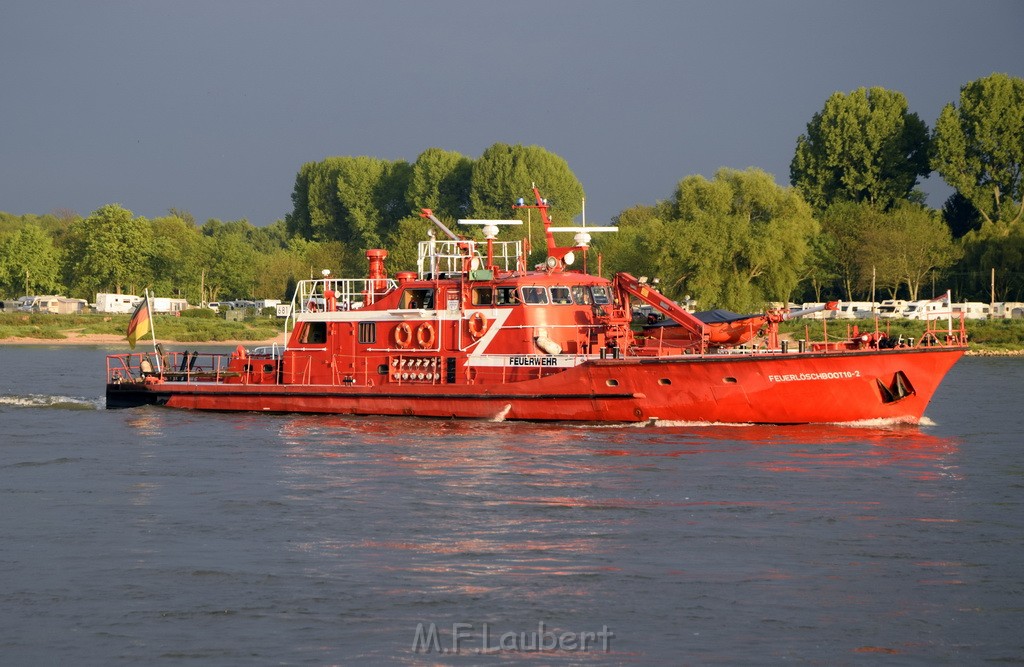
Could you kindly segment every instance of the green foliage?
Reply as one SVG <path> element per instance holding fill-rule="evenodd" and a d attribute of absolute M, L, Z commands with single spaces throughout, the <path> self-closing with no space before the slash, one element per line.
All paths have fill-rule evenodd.
<path fill-rule="evenodd" d="M 804 274 L 811 241 L 819 231 L 808 206 L 795 191 L 778 187 L 768 173 L 755 169 L 740 171 L 722 168 L 711 182 L 697 175 L 680 181 L 673 201 L 654 207 L 634 207 L 620 216 L 620 238 L 599 239 L 599 247 L 609 271 L 623 270 L 660 277 L 665 295 L 678 299 L 688 295 L 696 298 L 703 308 L 721 307 L 741 311 L 758 310 L 771 301 L 786 301 Z"/>
<path fill-rule="evenodd" d="M 890 298 L 897 298 L 904 287 L 908 298 L 915 300 L 924 280 L 938 271 L 948 268 L 960 257 L 960 250 L 953 242 L 950 231 L 935 212 L 917 204 L 903 202 L 884 212 L 867 203 L 840 202 L 829 207 L 821 217 L 823 239 L 816 243 L 813 264 L 823 268 L 822 275 L 835 275 L 833 289 L 824 290 L 829 294 L 840 294 L 847 300 L 855 300 L 860 296 L 866 299 L 873 299 L 872 284 L 880 291 L 887 291 Z"/>
<path fill-rule="evenodd" d="M 207 266 L 205 280 L 208 293 L 212 302 L 224 298 L 248 298 L 254 294 L 258 269 L 257 260 L 258 256 L 248 239 L 248 232 L 251 227 L 246 221 L 238 221 L 223 223 L 217 220 L 210 220 L 202 228 L 203 237 L 202 244 Z"/>
<path fill-rule="evenodd" d="M 661 211 L 666 207 L 638 205 L 625 210 L 612 221 L 620 230 L 611 234 L 594 234 L 593 246 L 588 255 L 592 258 L 600 252 L 605 273 L 610 275 L 622 271 L 630 273 L 636 276 L 662 277 L 658 260 L 660 253 L 648 242 L 652 236 L 660 238 L 665 235 L 663 216 L 668 211 Z M 595 261 L 591 258 L 591 271 L 595 268 Z"/>
<path fill-rule="evenodd" d="M 947 182 L 969 201 L 985 220 L 993 223 L 1019 221 L 1024 213 L 1024 84 L 1024 79 L 996 73 L 967 84 L 961 88 L 959 109 L 950 103 L 944 107 L 936 123 L 934 138 L 935 154 L 932 166 Z"/>
<path fill-rule="evenodd" d="M 473 162 L 470 158 L 437 148 L 431 148 L 421 153 L 412 167 L 412 172 L 406 197 L 407 208 L 411 211 L 418 211 L 422 208 L 430 208 L 441 219 L 449 219 L 453 220 L 466 217 L 470 204 L 470 186 Z"/>
<path fill-rule="evenodd" d="M 400 221 L 393 232 L 389 236 L 386 246 L 389 254 L 386 260 L 386 265 L 391 273 L 399 271 L 416 270 L 417 253 L 418 243 L 427 239 L 427 230 L 434 227 L 433 223 L 418 216 L 408 216 Z"/>
<path fill-rule="evenodd" d="M 869 204 L 841 201 L 831 205 L 821 216 L 822 233 L 827 240 L 814 246 L 819 252 L 828 254 L 818 256 L 814 261 L 815 264 L 826 266 L 838 277 L 835 289 L 827 290 L 831 294 L 841 295 L 845 300 L 855 300 L 855 293 L 867 290 L 870 286 L 872 266 L 870 262 L 865 263 L 862 256 L 863 240 L 870 230 L 882 224 L 881 213 Z"/>
<path fill-rule="evenodd" d="M 964 257 L 959 267 L 963 273 L 971 277 L 963 285 L 963 292 L 975 295 L 989 295 L 991 269 L 996 269 L 996 291 L 1003 300 L 1024 300 L 1024 220 L 1011 222 L 984 222 L 980 229 L 967 233 L 961 241 Z"/>
<path fill-rule="evenodd" d="M 922 283 L 933 271 L 945 269 L 953 264 L 960 255 L 960 250 L 954 243 L 949 229 L 936 213 L 916 204 L 907 202 L 898 205 L 888 212 L 881 215 L 881 224 L 865 227 L 861 242 L 861 266 L 865 269 L 869 266 L 876 268 L 879 284 L 891 287 L 890 295 L 895 298 L 901 285 L 906 286 L 910 300 L 917 300 Z"/>
<path fill-rule="evenodd" d="M 848 95 L 836 91 L 827 101 L 823 110 L 815 114 L 807 127 L 807 134 L 798 138 L 796 151 L 790 167 L 791 182 L 818 212 L 839 201 L 868 202 L 882 209 L 888 208 L 898 201 L 911 199 L 919 177 L 929 174 L 928 157 L 929 145 L 928 128 L 917 115 L 908 112 L 904 94 L 877 87 L 857 89 Z"/>
<path fill-rule="evenodd" d="M 148 220 L 134 217 L 132 212 L 117 204 L 109 204 L 102 207 L 85 219 L 75 222 L 76 250 L 70 256 L 71 261 L 69 271 L 73 275 L 71 288 L 73 293 L 89 299 L 97 292 L 121 293 L 128 290 L 135 291 L 148 283 L 151 276 L 149 262 L 152 252 L 152 229 Z"/>
<path fill-rule="evenodd" d="M 191 296 L 193 301 L 197 302 L 201 300 L 200 293 L 203 267 L 202 240 L 193 219 L 172 215 L 151 220 L 152 242 L 149 266 L 152 275 L 151 290 L 156 294 L 187 298 Z"/>
<path fill-rule="evenodd" d="M 791 168 L 792 182 L 820 214 L 821 231 L 798 192 L 780 188 L 764 172 L 721 170 L 711 182 L 695 175 L 682 179 L 672 200 L 623 210 L 617 217 L 618 235 L 596 235 L 585 262 L 596 272 L 601 257 L 604 274 L 620 270 L 659 278 L 670 297 L 695 296 L 703 307 L 721 306 L 744 310 L 794 297 L 797 284 L 820 300 L 867 295 L 873 268 L 879 291 L 917 293 L 923 281 L 945 270 L 962 282 L 962 296 L 987 296 L 989 272 L 996 267 L 999 299 L 1024 299 L 1024 230 L 1020 223 L 1024 81 L 994 74 L 962 88 L 959 108 L 948 105 L 935 129 L 935 167 L 958 190 L 942 210 L 960 240 L 958 248 L 930 211 L 906 203 L 920 200 L 916 180 L 927 172 L 928 132 L 901 94 L 876 87 L 832 95 L 798 140 Z M 339 277 L 365 275 L 367 248 L 387 247 L 389 272 L 415 268 L 416 246 L 430 226 L 415 213 L 426 206 L 461 234 L 480 237 L 479 229 L 454 227 L 456 218 L 513 218 L 512 203 L 520 197 L 532 202 L 531 184 L 536 183 L 550 203 L 555 224 L 570 226 L 581 211 L 583 188 L 563 159 L 542 147 L 495 143 L 476 160 L 441 148 L 427 148 L 412 164 L 369 157 L 331 157 L 302 165 L 295 178 L 291 213 L 271 225 L 259 229 L 244 221 L 209 220 L 199 228 L 189 212 L 171 208 L 168 216 L 147 220 L 111 203 L 83 219 L 68 210 L 40 216 L 0 214 L 0 288 L 9 296 L 25 292 L 25 271 L 30 277 L 28 292 L 51 292 L 93 300 L 97 291 L 139 292 L 148 285 L 155 294 L 184 297 L 193 303 L 234 298 L 288 298 L 299 280 L 319 276 L 324 268 Z M 545 259 L 538 213 L 523 209 L 515 216 L 533 224 L 522 231 L 534 247 L 529 264 Z M 959 252 L 964 259 L 948 267 Z"/>
<path fill-rule="evenodd" d="M 316 241 L 338 240 L 353 244 L 363 250 L 380 246 L 382 238 L 409 212 L 406 203 L 406 194 L 413 175 L 413 168 L 403 160 L 393 162 L 371 157 L 360 156 L 356 157 L 330 157 L 318 163 L 307 163 L 300 169 L 293 192 L 293 211 L 286 219 L 286 228 L 288 233 Z"/>
<path fill-rule="evenodd" d="M 16 231 L 0 236 L 0 293 L 15 294 L 56 293 L 61 289 L 59 270 L 61 258 L 61 254 L 55 246 L 51 237 L 35 224 L 26 224 Z"/>
<path fill-rule="evenodd" d="M 555 224 L 568 225 L 581 212 L 584 193 L 582 186 L 573 174 L 565 160 L 539 146 L 510 145 L 498 143 L 488 148 L 473 165 L 470 195 L 472 217 L 486 219 L 498 219 L 512 217 L 511 205 L 521 197 L 533 203 L 532 187 L 535 182 L 542 195 L 551 205 L 550 213 Z M 525 217 L 525 212 L 521 212 L 521 217 Z"/>

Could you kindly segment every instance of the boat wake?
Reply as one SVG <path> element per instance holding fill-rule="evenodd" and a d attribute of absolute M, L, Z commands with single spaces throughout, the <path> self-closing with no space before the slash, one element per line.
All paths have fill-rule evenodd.
<path fill-rule="evenodd" d="M 507 415 L 511 409 L 511 404 L 507 404 L 493 417 L 488 421 L 495 422 L 504 422 Z"/>
<path fill-rule="evenodd" d="M 58 395 L 33 394 L 25 395 L 0 395 L 0 408 L 24 408 L 70 410 L 101 410 L 105 407 L 103 399 L 87 399 L 79 397 L 73 397 Z"/>

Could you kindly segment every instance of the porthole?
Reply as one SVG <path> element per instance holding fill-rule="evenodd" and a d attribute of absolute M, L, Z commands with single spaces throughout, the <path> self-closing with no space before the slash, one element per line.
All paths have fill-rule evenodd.
<path fill-rule="evenodd" d="M 723 382 L 730 384 L 734 384 L 737 383 L 737 379 L 734 377 L 728 376 L 723 379 Z"/>
<path fill-rule="evenodd" d="M 658 381 L 660 385 L 671 385 L 672 383 L 671 379 L 667 378 L 662 378 Z"/>
<path fill-rule="evenodd" d="M 606 380 L 606 385 L 610 387 L 617 387 L 619 384 L 618 380 L 614 379 L 610 379 Z"/>

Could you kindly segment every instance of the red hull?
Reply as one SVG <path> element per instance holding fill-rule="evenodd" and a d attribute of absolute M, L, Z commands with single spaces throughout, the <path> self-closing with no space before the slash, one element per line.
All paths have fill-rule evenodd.
<path fill-rule="evenodd" d="M 408 415 L 438 417 L 604 422 L 665 421 L 785 424 L 850 422 L 868 420 L 919 421 L 944 375 L 963 354 L 963 347 L 831 353 L 689 355 L 671 358 L 594 360 L 542 378 L 500 385 L 410 384 L 404 386 L 239 384 L 204 382 L 163 382 L 147 384 L 115 384 L 108 386 L 108 400 L 117 401 L 118 393 L 135 395 L 136 402 L 199 410 L 293 412 L 368 415 Z M 905 387 L 902 396 L 895 390 L 897 373 Z"/>

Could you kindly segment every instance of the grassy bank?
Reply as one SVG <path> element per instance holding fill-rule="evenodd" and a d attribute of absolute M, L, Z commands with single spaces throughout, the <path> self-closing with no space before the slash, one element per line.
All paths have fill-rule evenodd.
<path fill-rule="evenodd" d="M 183 342 L 213 342 L 233 340 L 254 341 L 267 340 L 279 335 L 283 330 L 283 321 L 274 317 L 258 316 L 239 322 L 224 320 L 211 311 L 206 311 L 210 315 L 188 316 L 155 315 L 153 321 L 156 334 L 159 339 Z M 69 338 L 69 333 L 124 336 L 127 329 L 129 316 L 94 313 L 75 315 L 57 315 L 45 313 L 0 313 L 0 338 L 29 338 L 59 341 Z"/>

